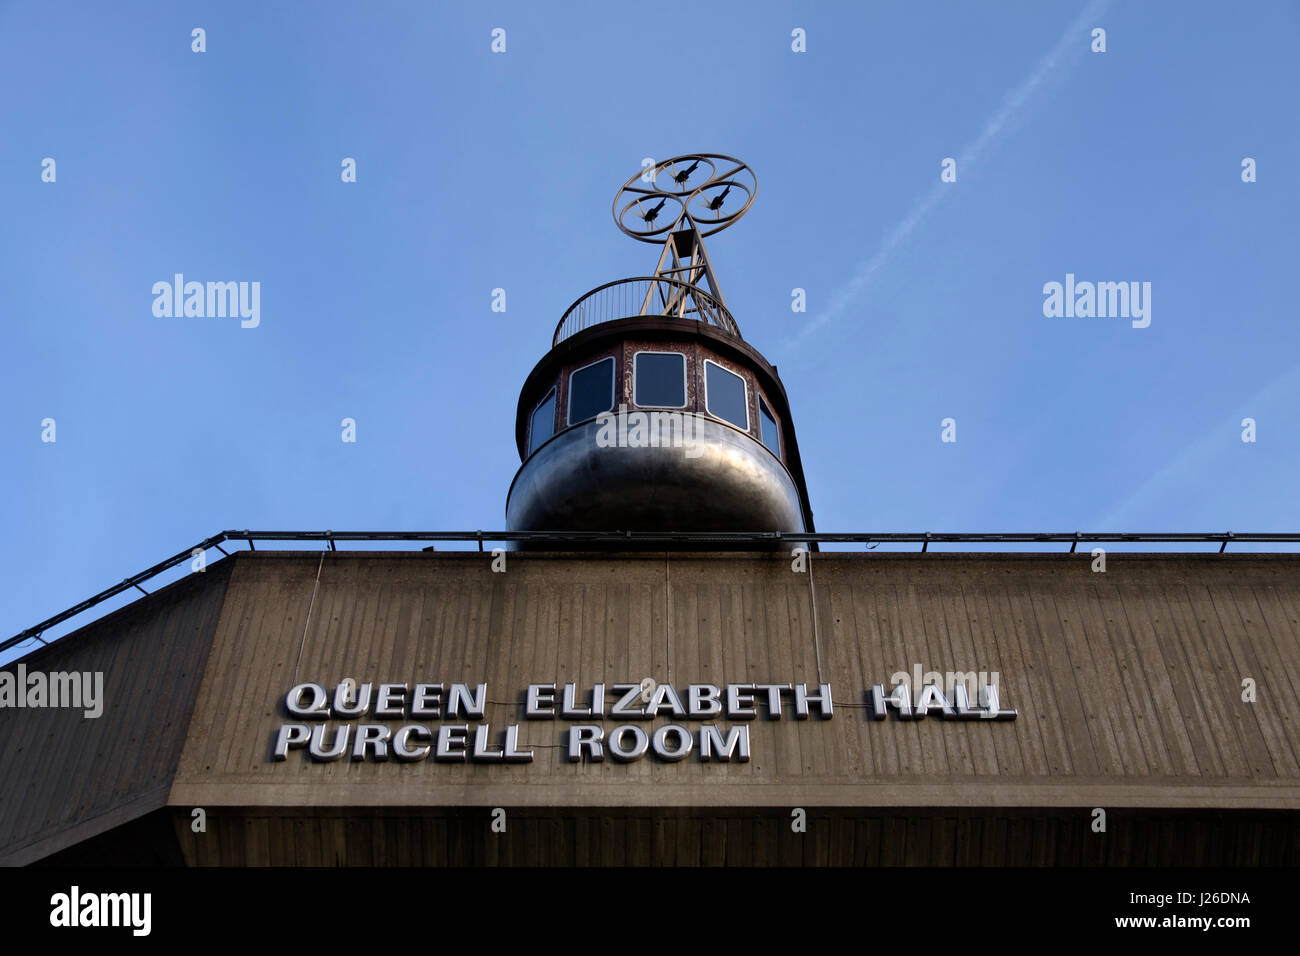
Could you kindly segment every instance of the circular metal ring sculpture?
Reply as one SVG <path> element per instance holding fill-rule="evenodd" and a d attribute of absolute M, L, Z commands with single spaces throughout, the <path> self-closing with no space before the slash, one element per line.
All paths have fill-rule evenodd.
<path fill-rule="evenodd" d="M 748 165 L 732 157 L 719 154 L 689 154 L 662 161 L 631 177 L 616 195 L 612 209 L 614 220 L 622 232 L 641 241 L 656 242 L 686 219 L 699 229 L 702 237 L 714 235 L 741 217 L 752 204 L 757 188 L 756 178 Z"/>
<path fill-rule="evenodd" d="M 637 195 L 640 191 L 623 187 L 615 201 L 615 219 L 622 231 L 635 238 L 652 243 L 674 228 L 682 219 L 685 209 L 682 198 L 672 195 L 646 191 L 645 195 Z M 620 211 L 617 207 L 617 202 L 626 195 L 631 196 Z"/>

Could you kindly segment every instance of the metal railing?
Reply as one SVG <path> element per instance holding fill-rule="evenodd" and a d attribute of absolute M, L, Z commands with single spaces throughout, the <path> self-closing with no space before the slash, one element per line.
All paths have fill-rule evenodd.
<path fill-rule="evenodd" d="M 1271 543 L 1300 545 L 1300 533 L 1082 533 L 929 533 L 675 532 L 590 531 L 584 532 L 532 531 L 394 532 L 282 531 L 227 530 L 206 539 L 0 643 L 0 653 L 31 639 L 46 643 L 40 636 L 47 630 L 115 596 L 133 588 L 149 595 L 141 584 L 211 548 L 229 556 L 222 543 L 244 540 L 253 551 L 256 541 L 321 542 L 334 552 L 340 542 L 475 542 L 482 553 L 485 542 L 625 542 L 630 544 L 675 543 L 758 544 L 765 543 L 856 543 L 866 545 L 919 543 L 923 553 L 934 543 L 987 544 L 1070 544 L 1070 554 L 1081 544 L 1104 543 L 1198 543 L 1219 544 L 1218 553 L 1223 555 L 1230 541 L 1244 544 Z"/>
<path fill-rule="evenodd" d="M 700 287 L 667 277 L 635 277 L 612 281 L 587 292 L 568 308 L 557 326 L 553 340 L 553 346 L 581 331 L 603 323 L 638 316 L 661 316 L 694 319 L 714 326 L 740 338 L 737 324 L 723 304 L 715 297 Z"/>

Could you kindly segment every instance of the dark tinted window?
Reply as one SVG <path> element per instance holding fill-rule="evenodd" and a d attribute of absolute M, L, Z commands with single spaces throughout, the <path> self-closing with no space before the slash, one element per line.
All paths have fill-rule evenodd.
<path fill-rule="evenodd" d="M 643 352 L 636 355 L 634 360 L 635 404 L 645 407 L 684 407 L 686 403 L 685 372 L 685 355 Z"/>
<path fill-rule="evenodd" d="M 776 421 L 763 399 L 760 397 L 758 402 L 760 414 L 761 436 L 763 443 L 779 457 L 780 451 L 779 429 Z"/>
<path fill-rule="evenodd" d="M 530 453 L 554 434 L 556 392 L 553 388 L 549 395 L 535 410 L 532 416 L 530 430 L 529 449 Z"/>
<path fill-rule="evenodd" d="M 743 378 L 711 362 L 706 362 L 706 406 L 709 413 L 742 429 L 748 430 L 746 390 Z"/>
<path fill-rule="evenodd" d="M 572 373 L 570 380 L 568 407 L 568 422 L 572 424 L 594 417 L 613 408 L 614 359 L 610 357 Z"/>

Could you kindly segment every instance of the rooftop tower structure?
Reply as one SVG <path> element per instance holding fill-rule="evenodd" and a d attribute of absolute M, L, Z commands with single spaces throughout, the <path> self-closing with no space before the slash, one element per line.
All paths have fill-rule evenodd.
<path fill-rule="evenodd" d="M 663 161 L 630 177 L 615 197 L 611 213 L 621 232 L 662 248 L 653 274 L 610 281 L 584 294 L 566 310 L 556 328 L 551 348 L 527 376 L 517 405 L 516 440 L 522 463 L 507 494 L 506 519 L 510 531 L 576 531 L 811 532 L 815 530 L 786 392 L 774 366 L 744 340 L 721 291 L 704 241 L 737 221 L 753 205 L 757 180 L 744 162 L 719 154 L 692 154 Z"/>

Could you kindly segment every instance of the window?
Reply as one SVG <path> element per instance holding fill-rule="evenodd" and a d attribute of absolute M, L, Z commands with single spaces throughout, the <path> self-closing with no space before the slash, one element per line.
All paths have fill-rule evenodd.
<path fill-rule="evenodd" d="M 758 404 L 760 415 L 760 428 L 762 441 L 773 453 L 780 457 L 780 450 L 779 427 L 764 399 L 760 396 L 758 400 Z"/>
<path fill-rule="evenodd" d="M 638 352 L 634 357 L 634 403 L 642 407 L 683 408 L 686 404 L 686 365 L 685 356 L 679 353 L 649 352 Z"/>
<path fill-rule="evenodd" d="M 552 388 L 545 399 L 537 406 L 531 417 L 528 449 L 530 454 L 539 446 L 553 435 L 555 430 L 555 416 L 556 390 Z"/>
<path fill-rule="evenodd" d="M 705 360 L 705 390 L 706 408 L 709 413 L 748 432 L 748 416 L 746 383 L 742 377 L 711 361 Z"/>
<path fill-rule="evenodd" d="M 570 425 L 592 418 L 603 412 L 612 410 L 614 403 L 614 357 L 608 357 L 597 362 L 575 371 L 570 376 L 568 403 L 568 421 Z"/>

